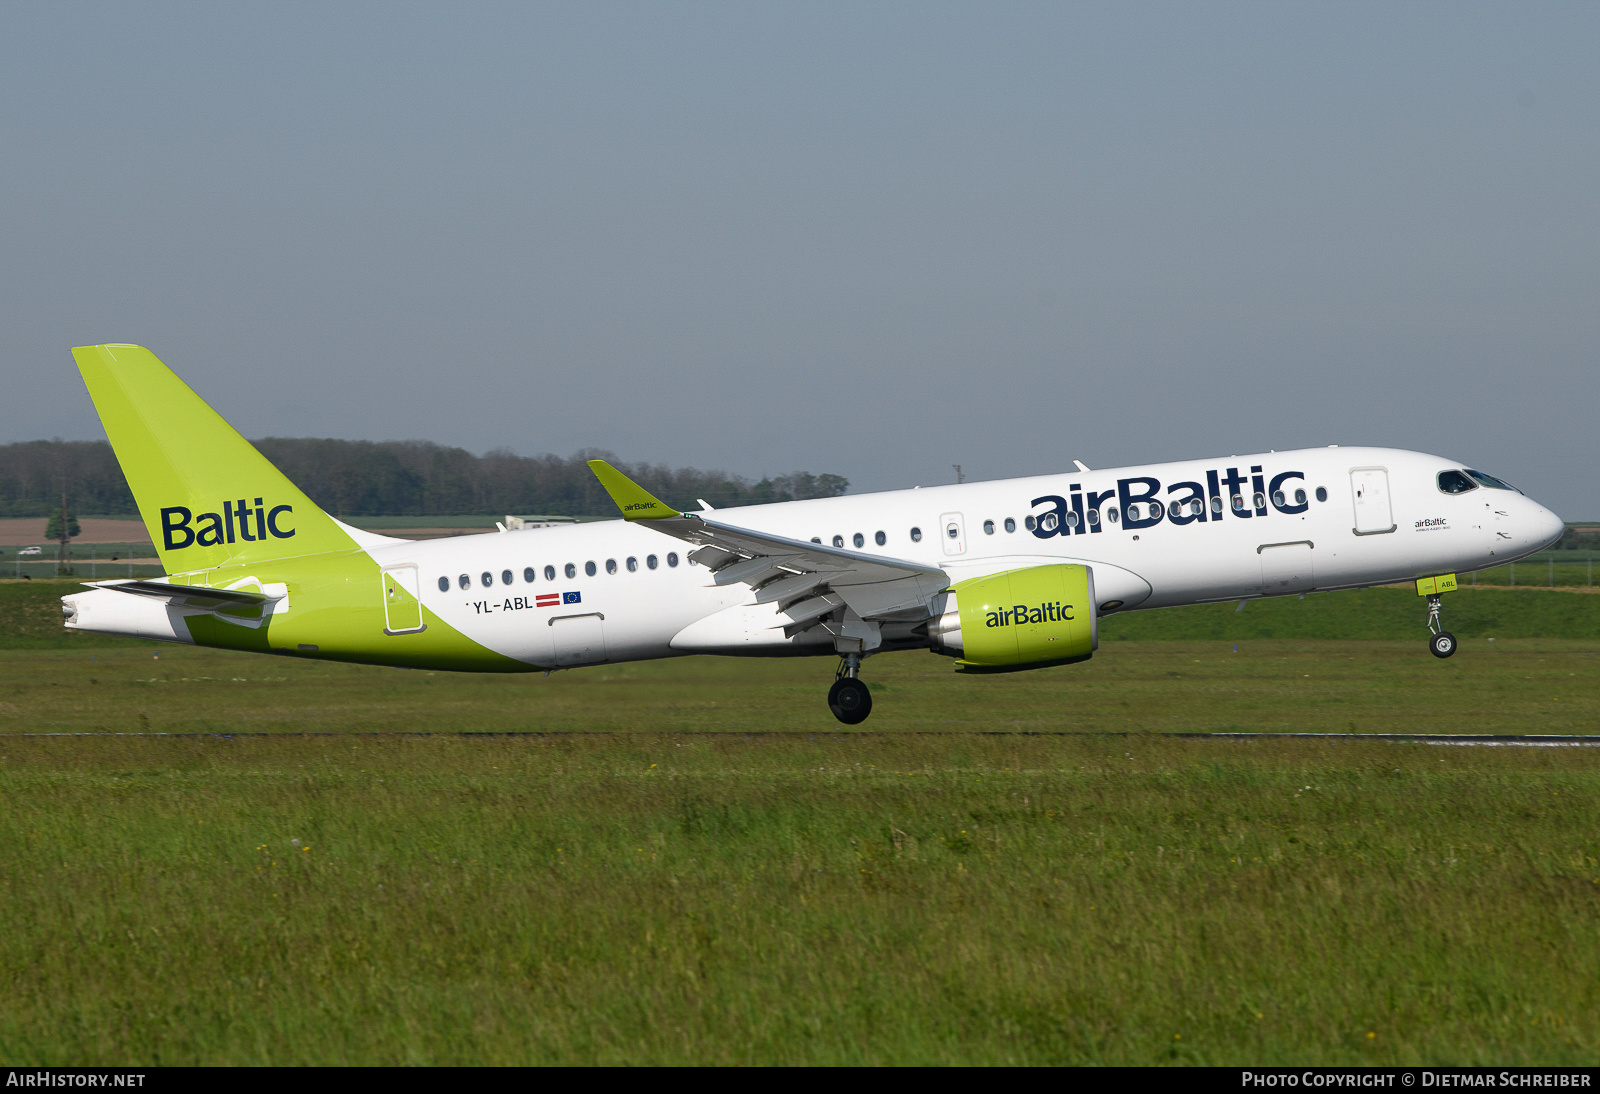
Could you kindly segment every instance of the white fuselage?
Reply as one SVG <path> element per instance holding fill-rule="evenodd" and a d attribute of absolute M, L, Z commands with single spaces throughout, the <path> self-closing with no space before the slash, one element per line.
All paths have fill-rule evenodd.
<path fill-rule="evenodd" d="M 1542 549 L 1562 534 L 1558 517 L 1519 492 L 1481 487 L 1453 495 L 1438 488 L 1438 473 L 1464 466 L 1438 457 L 1393 449 L 1332 447 L 994 481 L 719 510 L 718 520 L 750 530 L 939 567 L 956 580 L 1049 563 L 1080 562 L 1092 567 L 1100 613 L 1378 585 L 1499 565 Z M 826 634 L 785 637 L 775 604 L 756 606 L 749 586 L 715 584 L 708 569 L 688 562 L 686 545 L 639 523 L 614 521 L 369 547 L 381 566 L 416 565 L 422 601 L 434 614 L 491 650 L 530 664 L 576 664 L 664 657 L 697 652 L 769 655 L 834 652 Z M 907 632 L 884 649 L 919 644 Z"/>

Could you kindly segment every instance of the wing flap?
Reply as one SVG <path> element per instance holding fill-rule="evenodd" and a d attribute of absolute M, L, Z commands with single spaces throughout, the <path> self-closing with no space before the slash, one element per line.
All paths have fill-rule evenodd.
<path fill-rule="evenodd" d="M 718 586 L 743 582 L 755 586 L 778 575 L 794 572 L 786 567 L 796 564 L 797 560 L 788 556 L 778 556 L 758 555 L 717 569 L 714 574 L 714 581 Z"/>
<path fill-rule="evenodd" d="M 804 595 L 838 577 L 842 571 L 818 571 L 795 574 L 759 587 L 755 600 L 755 604 L 761 604 L 788 601 Z"/>

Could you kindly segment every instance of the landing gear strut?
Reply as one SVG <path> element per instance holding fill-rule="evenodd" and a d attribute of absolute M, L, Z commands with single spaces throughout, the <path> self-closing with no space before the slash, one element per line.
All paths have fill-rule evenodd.
<path fill-rule="evenodd" d="M 1441 597 L 1437 595 L 1432 595 L 1428 597 L 1429 615 L 1428 627 L 1432 636 L 1429 643 L 1432 654 L 1439 658 L 1448 658 L 1456 651 L 1457 643 L 1453 635 L 1443 630 L 1440 620 Z"/>
<path fill-rule="evenodd" d="M 858 678 L 861 656 L 857 653 L 847 653 L 842 656 L 835 681 L 828 693 L 828 704 L 831 711 L 840 722 L 847 725 L 855 725 L 865 720 L 871 711 L 872 702 L 870 693 L 865 684 Z"/>

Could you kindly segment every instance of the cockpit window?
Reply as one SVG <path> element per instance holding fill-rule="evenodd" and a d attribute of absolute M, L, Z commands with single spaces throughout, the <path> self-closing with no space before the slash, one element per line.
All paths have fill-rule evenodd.
<path fill-rule="evenodd" d="M 1487 474 L 1471 469 L 1466 469 L 1465 473 L 1478 483 L 1486 487 L 1511 491 L 1521 493 L 1517 488 L 1505 482 Z"/>
<path fill-rule="evenodd" d="M 1476 484 L 1465 474 L 1456 470 L 1447 470 L 1439 473 L 1437 480 L 1439 490 L 1447 494 L 1460 494 L 1476 489 Z"/>

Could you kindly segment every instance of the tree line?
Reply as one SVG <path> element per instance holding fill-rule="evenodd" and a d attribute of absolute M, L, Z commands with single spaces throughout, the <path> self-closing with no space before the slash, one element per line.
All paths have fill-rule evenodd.
<path fill-rule="evenodd" d="M 607 459 L 662 500 L 678 508 L 696 508 L 698 498 L 720 507 L 837 496 L 848 490 L 848 480 L 838 475 L 800 472 L 755 481 L 725 472 L 616 461 L 610 452 L 589 448 L 566 458 L 549 454 L 524 458 L 502 448 L 478 457 L 465 450 L 423 441 L 359 441 L 307 438 L 267 438 L 253 442 L 264 455 L 324 510 L 341 517 L 483 514 L 614 515 L 617 510 L 586 465 L 587 459 Z M 109 443 L 53 440 L 0 444 L 0 517 L 44 517 L 59 509 L 63 490 L 74 514 L 131 515 L 138 509 Z"/>

